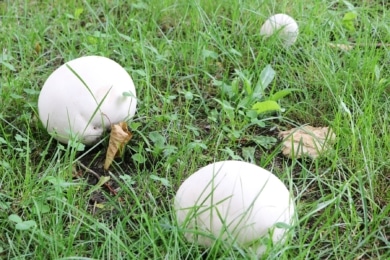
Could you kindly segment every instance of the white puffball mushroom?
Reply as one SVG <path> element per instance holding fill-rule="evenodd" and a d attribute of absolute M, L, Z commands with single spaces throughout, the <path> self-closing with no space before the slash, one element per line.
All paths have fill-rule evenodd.
<path fill-rule="evenodd" d="M 277 33 L 280 38 L 285 46 L 288 47 L 292 45 L 296 42 L 298 35 L 299 31 L 297 22 L 291 17 L 285 14 L 275 14 L 267 19 L 260 29 L 260 35 L 265 37 L 269 37 L 276 33 Z"/>
<path fill-rule="evenodd" d="M 56 69 L 47 79 L 40 93 L 38 101 L 38 109 L 40 119 L 47 130 L 54 138 L 63 143 L 66 143 L 73 138 L 77 138 L 82 143 L 89 145 L 96 143 L 101 137 L 104 131 L 112 124 L 127 120 L 135 115 L 137 102 L 135 86 L 132 79 L 125 69 L 117 63 L 109 58 L 98 56 L 85 56 L 70 61 Z"/>
<path fill-rule="evenodd" d="M 272 173 L 258 166 L 245 162 L 229 160 L 231 161 L 222 161 L 210 164 L 200 169 L 185 180 L 179 188 L 175 197 L 174 205 L 178 223 L 185 231 L 186 240 L 208 247 L 212 245 L 216 239 L 221 239 L 226 242 L 231 243 L 235 242 L 242 246 L 251 245 L 251 250 L 255 251 L 257 255 L 262 255 L 266 249 L 266 245 L 256 242 L 265 237 L 271 238 L 273 242 L 284 242 L 287 234 L 286 229 L 281 225 L 276 227 L 275 223 L 285 223 L 284 227 L 293 224 L 294 214 L 294 203 L 286 186 Z M 270 233 L 273 237 L 268 237 Z"/>

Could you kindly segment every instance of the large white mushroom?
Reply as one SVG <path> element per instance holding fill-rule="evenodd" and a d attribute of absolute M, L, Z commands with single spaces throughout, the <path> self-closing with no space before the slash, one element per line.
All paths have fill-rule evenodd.
<path fill-rule="evenodd" d="M 83 143 L 89 145 L 96 143 L 102 135 L 105 129 L 109 128 L 110 124 L 121 122 L 133 117 L 136 111 L 136 91 L 132 79 L 125 69 L 117 63 L 109 58 L 98 56 L 85 56 L 70 61 L 56 69 L 48 78 L 44 84 L 39 96 L 38 105 L 39 117 L 49 133 L 61 142 L 66 143 L 72 138 L 76 138 Z"/>
<path fill-rule="evenodd" d="M 265 37 L 270 37 L 276 33 L 286 47 L 293 45 L 296 41 L 298 36 L 299 31 L 297 22 L 291 17 L 285 14 L 275 14 L 267 19 L 260 29 L 260 34 Z"/>
<path fill-rule="evenodd" d="M 286 186 L 274 175 L 268 171 L 253 164 L 239 161 L 221 161 L 209 165 L 200 169 L 185 180 L 177 191 L 174 204 L 178 223 L 185 231 L 185 236 L 188 241 L 197 243 L 204 246 L 211 246 L 217 238 L 231 244 L 236 243 L 243 247 L 248 246 L 259 255 L 263 254 L 266 249 L 266 245 L 262 243 L 261 239 L 268 238 L 275 242 L 284 242 L 287 233 L 285 228 L 293 224 L 294 214 L 294 203 Z"/>

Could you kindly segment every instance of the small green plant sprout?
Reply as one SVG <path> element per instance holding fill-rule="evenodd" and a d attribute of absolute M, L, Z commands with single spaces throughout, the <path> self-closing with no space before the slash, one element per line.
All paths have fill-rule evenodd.
<path fill-rule="evenodd" d="M 14 59 L 13 57 L 4 53 L 0 56 L 0 67 L 4 66 L 6 68 L 12 71 L 15 71 L 16 70 L 14 66 L 11 64 L 13 59 Z"/>
<path fill-rule="evenodd" d="M 277 91 L 273 93 L 268 89 L 276 74 L 275 70 L 268 64 L 261 72 L 256 84 L 251 84 L 254 80 L 255 76 L 246 70 L 241 71 L 236 69 L 235 73 L 235 77 L 230 84 L 220 81 L 214 80 L 214 85 L 220 88 L 221 97 L 213 99 L 219 104 L 221 112 L 216 110 L 211 111 L 209 118 L 214 121 L 219 121 L 225 123 L 222 127 L 228 138 L 233 141 L 243 138 L 254 142 L 267 150 L 276 143 L 277 139 L 273 137 L 263 136 L 249 135 L 247 130 L 253 127 L 258 127 L 263 128 L 269 125 L 267 122 L 274 119 L 278 119 L 279 115 L 274 114 L 285 110 L 279 104 L 280 100 L 292 92 L 301 90 L 290 88 Z"/>
<path fill-rule="evenodd" d="M 342 24 L 344 28 L 348 30 L 349 32 L 353 32 L 352 33 L 356 31 L 355 24 L 358 16 L 356 12 L 351 12 L 353 11 L 345 13 L 345 14 L 342 20 Z"/>
<path fill-rule="evenodd" d="M 276 74 L 275 70 L 268 64 L 262 71 L 256 84 L 252 86 L 252 75 L 248 75 L 248 71 L 240 71 L 236 70 L 237 77 L 232 81 L 231 85 L 220 82 L 216 82 L 215 84 L 221 86 L 223 95 L 229 100 L 223 100 L 215 99 L 221 105 L 229 120 L 233 120 L 236 113 L 244 115 L 246 119 L 250 119 L 251 123 L 258 122 L 259 116 L 264 118 L 265 115 L 270 112 L 284 112 L 278 101 L 285 97 L 294 91 L 301 91 L 298 89 L 293 88 L 280 90 L 268 96 L 267 96 L 266 92 L 268 89 Z M 232 106 L 232 102 L 238 105 L 236 107 Z"/>
<path fill-rule="evenodd" d="M 252 104 L 252 109 L 255 110 L 258 115 L 269 112 L 276 111 L 282 112 L 283 110 L 277 102 L 294 91 L 299 91 L 299 89 L 292 88 L 290 89 L 286 89 L 280 90 L 274 93 L 267 97 L 265 95 L 265 90 L 267 89 L 274 78 L 276 73 L 270 65 L 267 65 L 263 70 L 260 75 L 260 77 L 256 85 L 252 94 L 253 100 L 254 98 L 256 103 Z"/>
<path fill-rule="evenodd" d="M 73 14 L 69 13 L 65 14 L 66 16 L 67 17 L 71 19 L 78 20 L 79 20 L 81 15 L 84 11 L 84 9 L 82 8 L 77 8 L 75 9 Z"/>
<path fill-rule="evenodd" d="M 11 214 L 10 216 L 9 214 L 8 220 L 14 223 L 15 225 L 15 229 L 20 230 L 29 230 L 35 228 L 37 225 L 35 221 L 33 220 L 29 220 L 23 221 L 21 217 L 15 214 Z"/>

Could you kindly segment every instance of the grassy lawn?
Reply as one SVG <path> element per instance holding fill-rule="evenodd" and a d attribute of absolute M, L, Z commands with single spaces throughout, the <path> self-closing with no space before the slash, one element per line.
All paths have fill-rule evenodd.
<path fill-rule="evenodd" d="M 284 245 L 275 245 L 268 249 L 265 259 L 390 259 L 390 131 L 389 127 L 390 99 L 390 5 L 387 0 L 344 1 L 306 0 L 233 0 L 219 1 L 197 0 L 184 1 L 166 0 L 134 1 L 118 0 L 64 1 L 2 0 L 0 7 L 0 259 L 250 259 L 255 257 L 243 248 L 227 248 L 218 243 L 210 249 L 185 242 L 182 230 L 177 226 L 172 205 L 176 191 L 184 179 L 201 167 L 216 161 L 234 159 L 251 162 L 271 171 L 282 180 L 294 195 L 299 220 L 294 227 L 294 236 Z M 100 143 L 92 147 L 62 145 L 51 138 L 39 120 L 37 105 L 39 92 L 48 76 L 64 62 L 85 55 L 99 55 L 111 58 L 123 66 L 133 78 L 139 100 L 136 115 L 128 124 L 133 136 L 121 158 L 117 158 L 108 172 L 102 169 L 108 142 L 108 133 Z M 313 126 L 330 126 L 337 137 L 331 150 L 316 159 L 289 159 L 282 155 L 278 132 L 307 124 Z M 283 89 L 300 89 L 278 101 L 283 111 L 249 116 L 252 107 L 239 105 L 247 96 L 244 85 L 255 86 L 267 64 L 277 73 L 264 94 L 266 98 Z M 284 48 L 276 38 L 263 39 L 259 34 L 260 28 L 269 15 L 286 12 L 297 20 L 300 32 L 297 42 L 289 48 Z M 332 46 L 328 43 L 353 45 L 349 51 Z M 356 19 L 343 22 L 343 16 L 357 13 Z M 109 176 L 110 180 L 103 184 L 98 182 L 100 176 Z"/>

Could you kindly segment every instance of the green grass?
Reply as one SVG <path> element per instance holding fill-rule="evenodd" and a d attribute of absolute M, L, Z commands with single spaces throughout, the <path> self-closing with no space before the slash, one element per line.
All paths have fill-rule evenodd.
<path fill-rule="evenodd" d="M 175 192 L 184 179 L 199 168 L 214 161 L 237 158 L 253 162 L 275 173 L 291 190 L 295 197 L 299 219 L 294 229 L 296 235 L 285 245 L 272 247 L 264 258 L 275 259 L 390 259 L 390 136 L 388 119 L 390 103 L 390 14 L 388 1 L 349 1 L 358 15 L 355 32 L 350 32 L 342 25 L 342 17 L 352 8 L 343 1 L 254 1 L 172 1 L 34 1 L 0 1 L 0 258 L 9 259 L 201 259 L 247 259 L 251 257 L 245 250 L 224 248 L 219 244 L 207 249 L 186 242 L 175 221 L 172 203 Z M 37 107 L 39 91 L 49 74 L 66 61 L 85 55 L 107 56 L 126 68 L 135 82 L 139 104 L 136 116 L 129 124 L 134 136 L 126 148 L 124 156 L 116 160 L 109 173 L 103 173 L 102 166 L 108 139 L 95 147 L 82 150 L 64 146 L 51 139 L 39 121 Z M 262 115 L 263 124 L 249 126 L 248 118 L 239 113 L 236 102 L 245 96 L 240 92 L 233 98 L 217 82 L 229 85 L 240 72 L 256 83 L 261 72 L 269 63 L 277 73 L 269 89 L 269 93 L 290 87 L 300 89 L 282 100 L 283 113 Z M 283 158 L 278 144 L 273 145 L 276 129 L 282 130 L 305 124 L 316 126 L 331 126 L 338 138 L 333 148 L 327 155 L 314 160 Z M 278 12 L 288 13 L 299 22 L 300 33 L 297 43 L 286 50 L 275 40 L 264 41 L 259 35 L 260 27 L 267 17 Z M 99 185 L 96 177 L 79 165 L 80 161 L 88 168 L 111 177 L 107 184 L 116 189 L 116 194 Z M 330 47 L 328 42 L 343 43 L 356 42 L 355 49 L 344 51 Z M 36 226 L 22 230 L 29 221 L 35 221 Z M 224 109 L 217 100 L 233 107 Z"/>

